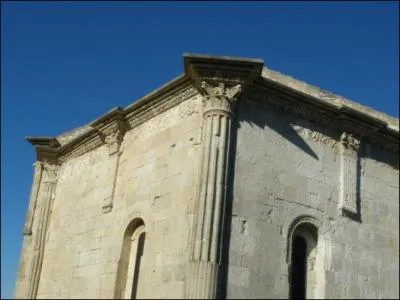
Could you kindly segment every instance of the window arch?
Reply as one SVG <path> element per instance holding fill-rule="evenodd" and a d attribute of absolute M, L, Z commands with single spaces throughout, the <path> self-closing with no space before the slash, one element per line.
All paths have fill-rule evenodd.
<path fill-rule="evenodd" d="M 312 293 L 315 288 L 315 275 L 314 275 L 316 256 L 316 248 L 318 240 L 317 229 L 315 226 L 309 223 L 303 223 L 296 227 L 292 234 L 291 241 L 290 279 L 290 299 L 301 299 L 312 298 Z"/>
<path fill-rule="evenodd" d="M 140 291 L 141 283 L 144 280 L 142 275 L 144 252 L 146 237 L 145 225 L 142 219 L 138 218 L 131 221 L 124 233 L 123 242 L 117 275 L 115 298 L 122 299 L 136 299 Z"/>
<path fill-rule="evenodd" d="M 320 248 L 321 243 L 318 242 L 318 228 L 314 223 L 304 218 L 302 221 L 295 224 L 290 232 L 289 239 L 288 264 L 289 262 L 289 299 L 310 299 L 316 297 L 317 285 L 317 274 L 323 266 L 321 264 L 323 260 L 321 258 L 322 252 Z"/>

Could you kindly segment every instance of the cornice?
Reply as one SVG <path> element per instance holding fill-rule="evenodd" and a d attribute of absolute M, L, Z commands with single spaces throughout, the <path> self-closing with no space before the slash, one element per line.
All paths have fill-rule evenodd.
<path fill-rule="evenodd" d="M 194 88 L 190 79 L 184 76 L 180 76 L 176 81 L 172 82 L 170 86 L 161 87 L 163 90 L 158 90 L 141 99 L 125 109 L 125 116 L 126 120 L 129 125 L 129 128 L 133 128 L 141 124 L 147 120 L 181 103 L 187 99 L 199 93 L 195 88 Z"/>
<path fill-rule="evenodd" d="M 371 108 L 345 98 L 307 83 L 301 81 L 291 77 L 269 69 L 265 67 L 263 68 L 261 80 L 270 84 L 270 85 L 280 87 L 286 90 L 294 92 L 298 95 L 302 95 L 312 100 L 314 104 L 318 104 L 328 108 L 330 107 L 349 111 L 351 115 L 355 117 L 357 116 L 366 119 L 370 119 L 387 124 L 388 130 L 395 132 L 399 132 L 399 119 L 390 116 L 382 112 L 377 111 Z"/>
<path fill-rule="evenodd" d="M 125 108 L 116 107 L 80 129 L 82 133 L 77 132 L 69 138 L 57 139 L 57 137 L 27 137 L 28 141 L 35 146 L 38 161 L 46 160 L 61 163 L 71 158 L 79 156 L 104 144 L 107 136 L 118 130 L 122 135 L 127 131 L 166 111 L 193 96 L 203 91 L 201 87 L 204 81 L 217 86 L 222 82 L 229 88 L 240 85 L 244 95 L 261 94 L 261 97 L 255 97 L 265 103 L 271 104 L 280 110 L 287 111 L 332 129 L 352 133 L 374 143 L 383 148 L 399 152 L 399 129 L 398 120 L 346 99 L 266 68 L 262 60 L 245 58 L 213 56 L 194 54 L 184 54 L 184 67 L 185 73 L 174 79 Z"/>
<path fill-rule="evenodd" d="M 57 147 L 61 146 L 61 145 L 58 140 L 54 137 L 37 137 L 27 136 L 26 139 L 28 142 L 35 146 L 42 146 Z"/>
<path fill-rule="evenodd" d="M 197 54 L 192 54 L 184 53 L 184 64 L 185 74 L 192 79 L 195 87 L 201 91 L 203 83 L 204 82 L 217 86 L 221 83 L 228 87 L 231 87 L 240 84 L 243 91 L 251 83 L 255 80 L 260 77 L 264 64 L 263 60 L 259 59 L 246 58 L 222 56 L 216 56 Z"/>
<path fill-rule="evenodd" d="M 328 103 L 324 102 L 319 99 L 296 90 L 277 84 L 264 78 L 256 81 L 249 89 L 247 94 L 250 99 L 270 105 L 281 111 L 291 113 L 338 132 L 351 132 L 365 140 L 375 144 L 381 148 L 397 152 L 399 151 L 399 133 L 392 124 L 378 117 L 360 111 L 353 107 L 349 107 L 332 103 Z"/>
<path fill-rule="evenodd" d="M 191 80 L 183 74 L 155 91 L 147 95 L 125 108 L 115 107 L 95 120 L 88 124 L 88 128 L 84 133 L 74 138 L 63 145 L 60 144 L 56 137 L 29 137 L 25 138 L 35 147 L 38 161 L 49 161 L 59 164 L 71 159 L 82 155 L 108 142 L 107 137 L 118 131 L 121 137 L 128 131 L 148 120 L 199 93 L 191 84 Z"/>

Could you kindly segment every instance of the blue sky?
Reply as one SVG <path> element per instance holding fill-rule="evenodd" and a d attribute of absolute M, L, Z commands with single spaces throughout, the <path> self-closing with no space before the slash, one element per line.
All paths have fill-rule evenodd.
<path fill-rule="evenodd" d="M 261 58 L 272 69 L 323 88 L 393 116 L 399 117 L 399 6 L 397 2 L 371 2 L 196 2 L 163 3 L 127 2 L 2 2 L 1 113 L 1 297 L 12 297 L 23 237 L 22 230 L 27 209 L 35 159 L 34 150 L 24 138 L 29 135 L 46 136 L 56 135 L 89 122 L 116 106 L 124 107 L 183 72 L 183 52 Z"/>

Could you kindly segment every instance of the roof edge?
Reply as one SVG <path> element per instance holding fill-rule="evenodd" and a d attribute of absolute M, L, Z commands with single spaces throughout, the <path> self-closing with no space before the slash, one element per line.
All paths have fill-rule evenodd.
<path fill-rule="evenodd" d="M 388 115 L 387 114 L 356 102 L 350 100 L 318 87 L 296 79 L 292 77 L 264 67 L 262 73 L 262 78 L 280 86 L 294 91 L 316 100 L 324 105 L 333 106 L 337 109 L 342 111 L 346 111 L 349 115 L 366 118 L 375 123 L 385 124 L 388 129 L 399 134 L 399 119 Z"/>

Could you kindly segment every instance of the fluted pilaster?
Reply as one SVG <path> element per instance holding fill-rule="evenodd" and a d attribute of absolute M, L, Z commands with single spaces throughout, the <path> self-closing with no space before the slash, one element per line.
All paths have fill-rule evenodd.
<path fill-rule="evenodd" d="M 216 87 L 202 81 L 204 117 L 203 122 L 203 135 L 202 164 L 200 180 L 200 192 L 197 199 L 195 208 L 194 225 L 191 233 L 190 256 L 186 279 L 185 298 L 194 299 L 212 299 L 217 296 L 219 267 L 220 263 L 220 252 L 222 227 L 225 210 L 227 167 L 231 127 L 231 119 L 236 98 L 241 90 L 240 84 L 230 88 L 221 83 Z"/>
<path fill-rule="evenodd" d="M 58 166 L 45 163 L 43 165 L 43 177 L 39 197 L 40 205 L 40 209 L 38 221 L 38 226 L 34 233 L 34 244 L 31 268 L 29 275 L 29 285 L 27 299 L 35 299 L 37 295 L 44 254 L 44 250 L 51 209 L 51 204 L 57 179 Z"/>

